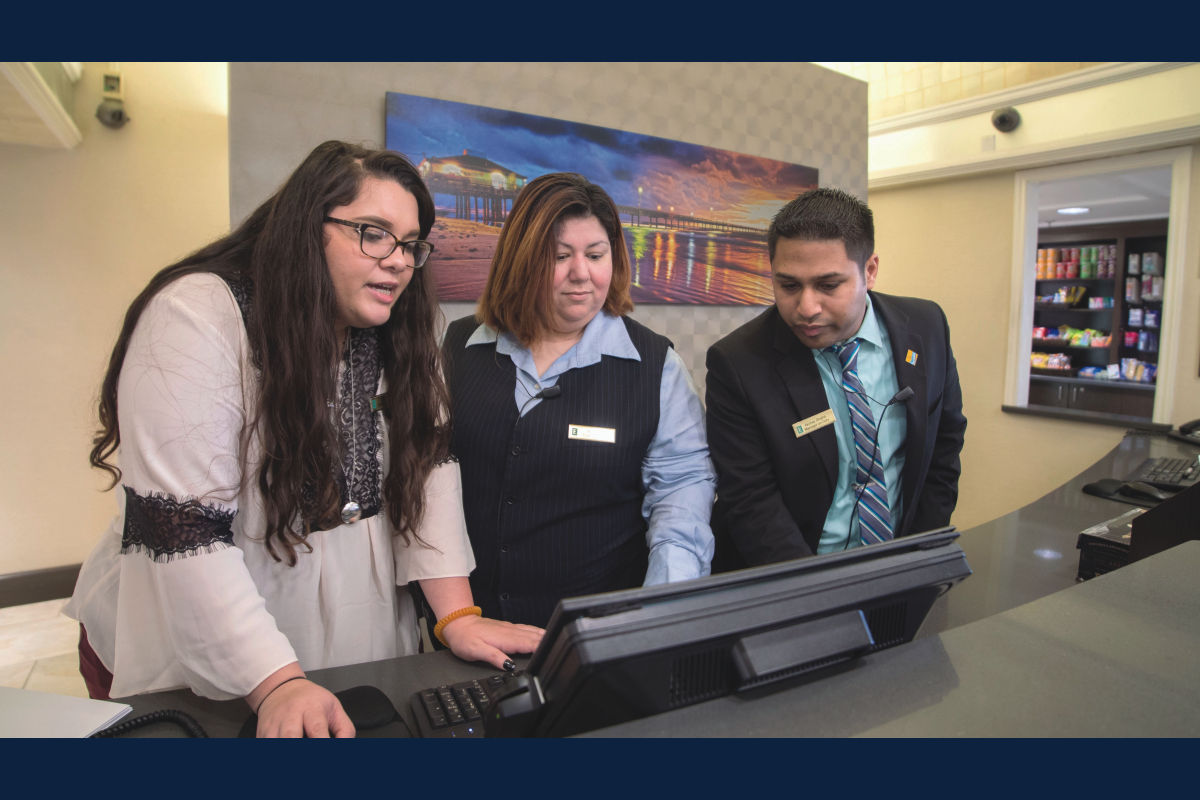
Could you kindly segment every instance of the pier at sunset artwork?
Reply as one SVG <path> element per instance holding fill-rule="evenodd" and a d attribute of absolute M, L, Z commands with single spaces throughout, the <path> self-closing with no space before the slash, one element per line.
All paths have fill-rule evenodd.
<path fill-rule="evenodd" d="M 406 155 L 418 168 L 434 197 L 437 217 L 430 238 L 436 249 L 427 268 L 432 270 L 441 301 L 474 301 L 480 297 L 500 230 L 516 196 L 529 181 L 548 172 L 578 172 L 605 189 L 619 208 L 630 258 L 632 299 L 639 304 L 765 305 L 773 302 L 766 237 L 771 218 L 788 200 L 819 185 L 816 168 L 704 146 L 574 122 L 473 105 L 389 92 L 386 105 L 386 148 Z"/>

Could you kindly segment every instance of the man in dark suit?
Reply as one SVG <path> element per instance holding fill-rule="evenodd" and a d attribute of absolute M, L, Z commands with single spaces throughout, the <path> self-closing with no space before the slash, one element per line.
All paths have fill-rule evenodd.
<path fill-rule="evenodd" d="M 717 544 L 713 572 L 845 549 L 947 525 L 955 506 L 966 422 L 946 317 L 935 302 L 872 292 L 878 272 L 872 212 L 863 202 L 840 190 L 820 188 L 801 195 L 778 212 L 767 233 L 775 305 L 714 344 L 708 351 L 706 400 L 709 447 L 719 477 L 713 524 Z"/>

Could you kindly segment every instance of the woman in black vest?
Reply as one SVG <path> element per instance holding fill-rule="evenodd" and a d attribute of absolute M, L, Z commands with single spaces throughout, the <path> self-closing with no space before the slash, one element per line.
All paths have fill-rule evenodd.
<path fill-rule="evenodd" d="M 716 482 L 708 451 L 702 407 L 686 368 L 668 340 L 625 316 L 634 307 L 629 295 L 630 265 L 616 205 L 604 190 L 573 173 L 553 173 L 534 179 L 518 196 L 502 230 L 477 313 L 451 323 L 443 344 L 453 412 L 452 451 L 461 464 L 467 525 L 478 568 L 471 575 L 472 594 L 487 616 L 542 626 L 561 598 L 708 575 L 714 545 L 709 523 Z"/>

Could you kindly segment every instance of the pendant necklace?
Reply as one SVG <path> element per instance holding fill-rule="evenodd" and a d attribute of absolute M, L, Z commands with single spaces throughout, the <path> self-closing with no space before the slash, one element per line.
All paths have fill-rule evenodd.
<path fill-rule="evenodd" d="M 353 499 L 354 479 L 356 471 L 357 441 L 357 432 L 354 396 L 355 374 L 354 369 L 353 350 L 350 331 L 347 329 L 347 343 L 349 370 L 349 397 L 352 425 L 352 437 L 350 449 L 350 471 L 347 476 L 344 464 L 342 466 L 343 476 L 346 481 L 346 489 L 347 501 L 341 511 L 341 518 L 344 524 L 356 523 L 361 517 L 361 506 Z"/>

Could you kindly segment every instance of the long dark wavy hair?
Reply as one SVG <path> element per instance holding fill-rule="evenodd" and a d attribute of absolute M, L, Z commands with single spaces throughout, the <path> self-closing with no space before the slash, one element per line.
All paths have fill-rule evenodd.
<path fill-rule="evenodd" d="M 243 483 L 254 479 L 263 496 L 267 518 L 266 547 L 275 559 L 293 564 L 309 533 L 338 525 L 340 493 L 336 478 L 340 455 L 337 433 L 326 404 L 336 397 L 336 367 L 340 354 L 335 325 L 337 302 L 325 259 L 324 219 L 331 209 L 354 202 L 365 175 L 397 182 L 416 197 L 421 238 L 428 236 L 434 221 L 434 201 L 413 165 L 398 153 L 329 140 L 315 148 L 275 194 L 255 210 L 235 231 L 158 272 L 128 308 L 99 393 L 99 426 L 90 455 L 90 464 L 111 474 L 113 488 L 121 479 L 121 470 L 109 461 L 121 442 L 118 420 L 118 382 L 132 333 L 147 304 L 163 288 L 183 275 L 212 272 L 232 284 L 252 287 L 245 327 L 260 376 L 257 409 L 242 435 L 244 464 L 249 431 L 257 428 L 263 444 L 263 460 L 256 476 L 243 475 Z M 383 504 L 400 538 L 410 544 L 425 512 L 424 484 L 433 467 L 449 457 L 448 402 L 436 332 L 441 315 L 428 269 L 417 269 L 378 333 L 387 391 L 381 402 L 389 433 L 389 469 L 383 487 Z"/>

